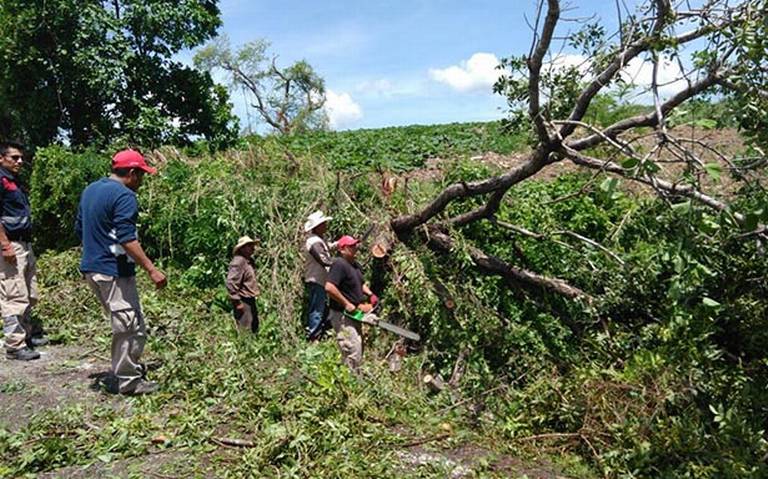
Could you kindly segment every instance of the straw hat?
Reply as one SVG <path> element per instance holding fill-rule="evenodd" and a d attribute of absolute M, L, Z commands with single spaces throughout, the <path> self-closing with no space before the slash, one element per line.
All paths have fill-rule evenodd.
<path fill-rule="evenodd" d="M 252 239 L 251 237 L 246 235 L 247 236 L 244 236 L 240 237 L 237 243 L 233 249 L 233 255 L 236 254 L 239 249 L 246 245 L 251 244 L 256 244 L 257 240 Z"/>
<path fill-rule="evenodd" d="M 304 225 L 304 231 L 309 232 L 319 225 L 328 221 L 332 219 L 332 217 L 326 217 L 322 211 L 318 210 L 309 215 Z"/>

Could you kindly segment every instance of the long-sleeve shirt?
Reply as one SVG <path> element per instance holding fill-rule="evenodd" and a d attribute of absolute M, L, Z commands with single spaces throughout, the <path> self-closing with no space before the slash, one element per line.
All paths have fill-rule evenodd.
<path fill-rule="evenodd" d="M 226 285 L 230 299 L 234 301 L 239 301 L 245 298 L 253 298 L 259 295 L 260 292 L 252 262 L 243 256 L 239 255 L 235 255 L 230 262 L 226 279 Z"/>
<path fill-rule="evenodd" d="M 110 178 L 103 178 L 90 184 L 82 193 L 76 219 L 75 230 L 83 245 L 80 271 L 105 274 L 112 276 L 129 277 L 135 275 L 135 265 L 133 259 L 128 256 L 122 245 L 138 238 L 136 224 L 138 216 L 138 203 L 135 193 L 120 182 Z"/>
<path fill-rule="evenodd" d="M 32 227 L 30 205 L 26 194 L 19 185 L 16 176 L 4 168 L 0 167 L 0 222 L 5 230 L 9 240 L 14 241 L 31 241 L 31 233 Z"/>
<path fill-rule="evenodd" d="M 332 263 L 332 259 L 330 255 L 330 251 L 335 244 L 329 246 L 321 237 L 315 234 L 311 234 L 306 240 L 303 254 L 305 262 L 305 268 L 304 281 L 324 285 L 327 278 L 327 273 Z"/>

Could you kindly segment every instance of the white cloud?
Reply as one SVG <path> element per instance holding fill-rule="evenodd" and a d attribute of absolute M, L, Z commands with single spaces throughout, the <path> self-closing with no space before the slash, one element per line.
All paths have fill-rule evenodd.
<path fill-rule="evenodd" d="M 462 61 L 459 65 L 455 65 L 442 69 L 429 69 L 429 75 L 434 80 L 446 84 L 458 91 L 463 92 L 482 90 L 489 90 L 501 74 L 497 68 L 499 61 L 495 54 L 479 52 L 474 54 L 467 61 Z"/>
<path fill-rule="evenodd" d="M 653 79 L 653 63 L 641 57 L 635 57 L 619 73 L 622 80 L 634 86 L 635 97 L 630 101 L 652 102 L 651 90 Z M 687 83 L 683 78 L 683 73 L 679 63 L 668 58 L 663 58 L 660 64 L 658 75 L 659 94 L 662 99 L 667 98 L 686 87 Z M 591 60 L 581 55 L 575 54 L 560 54 L 544 64 L 544 69 L 554 69 L 570 67 L 576 67 L 584 76 L 584 81 L 589 81 L 593 78 L 588 77 Z"/>
<path fill-rule="evenodd" d="M 683 78 L 683 72 L 678 62 L 672 60 L 667 58 L 662 58 L 660 64 L 657 79 L 660 97 L 666 98 L 683 89 L 687 86 L 687 82 Z M 622 79 L 627 82 L 635 84 L 641 90 L 647 90 L 651 88 L 653 81 L 653 63 L 642 58 L 636 57 L 630 61 L 626 67 L 621 72 Z"/>
<path fill-rule="evenodd" d="M 382 79 L 370 80 L 366 80 L 359 83 L 355 88 L 356 91 L 367 95 L 380 96 L 386 96 L 391 94 L 394 90 L 393 84 L 387 78 L 380 78 Z"/>
<path fill-rule="evenodd" d="M 349 94 L 344 92 L 338 93 L 328 89 L 326 92 L 326 98 L 325 109 L 329 119 L 329 124 L 332 129 L 336 129 L 342 127 L 362 118 L 363 114 L 362 109 Z"/>

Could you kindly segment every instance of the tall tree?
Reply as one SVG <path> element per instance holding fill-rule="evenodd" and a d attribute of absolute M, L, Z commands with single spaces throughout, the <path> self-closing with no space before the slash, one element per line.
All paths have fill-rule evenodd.
<path fill-rule="evenodd" d="M 225 89 L 216 86 L 209 75 L 172 60 L 172 56 L 183 49 L 194 47 L 213 37 L 221 22 L 216 0 L 4 0 L 0 5 L 0 113 L 0 135 L 20 138 L 34 145 L 44 145 L 59 139 L 78 145 L 109 141 L 120 138 L 145 144 L 163 142 L 184 143 L 196 135 L 217 142 L 231 141 L 237 129 Z"/>
<path fill-rule="evenodd" d="M 305 60 L 300 60 L 285 68 L 277 67 L 277 57 L 270 57 L 267 53 L 269 43 L 264 40 L 253 41 L 233 50 L 226 35 L 218 38 L 195 54 L 195 63 L 198 67 L 208 71 L 222 70 L 229 78 L 231 86 L 235 88 L 243 88 L 251 94 L 253 98 L 251 105 L 257 111 L 264 122 L 283 135 L 310 129 L 324 128 L 328 122 L 323 109 L 326 100 L 324 81 Z"/>

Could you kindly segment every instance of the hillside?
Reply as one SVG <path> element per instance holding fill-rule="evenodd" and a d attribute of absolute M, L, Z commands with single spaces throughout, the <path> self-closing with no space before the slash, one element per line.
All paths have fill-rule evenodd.
<path fill-rule="evenodd" d="M 43 348 L 43 358 L 33 365 L 0 361 L 0 476 L 89 477 L 111 474 L 121 477 L 646 477 L 759 477 L 763 472 L 766 371 L 761 352 L 768 319 L 764 274 L 768 262 L 756 243 L 726 241 L 740 232 L 725 218 L 695 208 L 667 208 L 665 201 L 565 167 L 510 190 L 495 222 L 482 222 L 459 230 L 463 241 L 450 256 L 438 254 L 417 243 L 395 241 L 387 227 L 392 216 L 416 210 L 449 183 L 472 181 L 511 166 L 526 147 L 523 137 L 501 135 L 496 124 L 458 124 L 250 139 L 238 149 L 214 154 L 165 148 L 153 153 L 161 174 L 146 181 L 140 194 L 142 243 L 169 273 L 169 289 L 158 293 L 140 276 L 142 299 L 151 332 L 145 359 L 162 392 L 145 398 L 119 398 L 102 391 L 97 382 L 108 369 L 109 329 L 77 271 L 78 251 L 69 228 L 79 192 L 88 181 L 105 173 L 107 155 L 52 147 L 38 153 L 32 178 L 32 198 L 39 229 L 41 300 L 36 312 L 58 344 Z M 382 238 L 393 245 L 386 262 L 377 262 L 364 249 L 362 261 L 371 279 L 378 282 L 387 319 L 421 333 L 422 342 L 410 344 L 399 371 L 391 372 L 388 359 L 395 337 L 381 330 L 367 330 L 363 377 L 355 379 L 342 365 L 333 339 L 310 345 L 302 339 L 301 227 L 307 214 L 319 208 L 334 216 L 329 235 L 362 234 L 373 224 L 372 240 Z M 242 233 L 262 239 L 255 256 L 263 294 L 259 301 L 263 326 L 257 338 L 237 336 L 221 283 L 231 247 Z M 570 301 L 477 273 L 468 257 L 470 243 L 515 264 L 567 280 L 595 297 L 593 302 Z M 431 394 L 421 380 L 426 373 L 455 379 L 455 388 Z M 763 204 L 762 191 L 746 194 L 743 204 Z M 540 236 L 524 236 L 501 225 L 510 223 Z M 596 240 L 605 250 L 578 240 L 578 235 Z M 450 208 L 463 211 L 476 205 L 469 201 Z"/>

